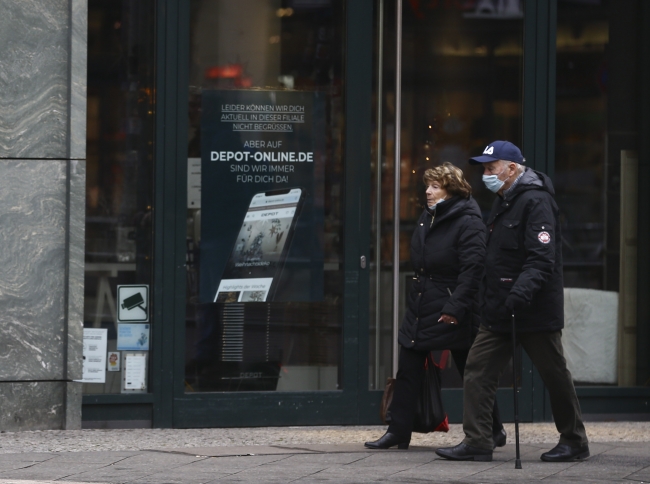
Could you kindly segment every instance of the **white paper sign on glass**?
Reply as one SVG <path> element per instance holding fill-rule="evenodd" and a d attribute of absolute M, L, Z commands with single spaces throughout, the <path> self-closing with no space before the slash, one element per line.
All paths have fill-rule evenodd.
<path fill-rule="evenodd" d="M 83 333 L 83 358 L 82 383 L 105 383 L 106 373 L 107 337 L 107 329 L 97 328 L 84 328 Z"/>
<path fill-rule="evenodd" d="M 150 330 L 150 324 L 130 324 L 120 323 L 118 326 L 117 349 L 127 351 L 145 351 L 149 350 Z"/>
<path fill-rule="evenodd" d="M 124 383 L 123 390 L 137 390 L 146 391 L 146 366 L 147 354 L 126 354 L 125 358 L 124 379 Z"/>

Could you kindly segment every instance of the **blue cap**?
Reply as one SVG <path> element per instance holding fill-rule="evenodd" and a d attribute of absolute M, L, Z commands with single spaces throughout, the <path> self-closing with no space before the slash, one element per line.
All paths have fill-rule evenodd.
<path fill-rule="evenodd" d="M 475 165 L 477 164 L 491 162 L 499 160 L 506 160 L 521 164 L 525 164 L 525 160 L 519 148 L 509 141 L 502 141 L 498 140 L 491 143 L 485 148 L 481 156 L 470 158 L 469 163 Z"/>

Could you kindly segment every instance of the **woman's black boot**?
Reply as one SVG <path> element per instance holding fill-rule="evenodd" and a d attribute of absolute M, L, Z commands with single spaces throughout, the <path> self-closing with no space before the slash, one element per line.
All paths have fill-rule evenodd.
<path fill-rule="evenodd" d="M 396 446 L 400 449 L 405 450 L 409 448 L 410 439 L 406 440 L 402 439 L 396 435 L 388 432 L 386 432 L 381 438 L 376 441 L 371 442 L 367 442 L 364 444 L 366 448 L 375 449 L 388 449 L 392 447 Z"/>

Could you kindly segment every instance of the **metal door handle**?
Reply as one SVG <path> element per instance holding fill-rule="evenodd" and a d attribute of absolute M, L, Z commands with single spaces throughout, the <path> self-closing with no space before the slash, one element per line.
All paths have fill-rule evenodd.
<path fill-rule="evenodd" d="M 365 269 L 367 264 L 366 256 L 364 255 L 363 254 L 360 258 L 360 265 L 361 269 Z"/>

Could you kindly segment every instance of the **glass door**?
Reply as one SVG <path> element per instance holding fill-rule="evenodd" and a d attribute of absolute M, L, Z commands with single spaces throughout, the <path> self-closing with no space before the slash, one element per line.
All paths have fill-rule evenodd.
<path fill-rule="evenodd" d="M 186 197 L 183 201 L 186 263 L 184 279 L 176 282 L 185 292 L 183 342 L 175 341 L 176 367 L 174 389 L 174 425 L 182 427 L 211 426 L 352 423 L 357 416 L 356 393 L 357 348 L 343 345 L 358 329 L 349 322 L 358 316 L 359 295 L 345 290 L 349 283 L 359 281 L 359 259 L 348 255 L 360 242 L 351 231 L 358 231 L 358 198 L 349 198 L 349 176 L 356 168 L 349 160 L 349 147 L 344 142 L 347 78 L 344 74 L 346 14 L 343 1 L 271 0 L 191 0 L 187 8 L 188 35 L 187 77 L 178 76 L 188 102 L 178 110 L 187 112 L 188 134 L 185 146 Z M 370 132 L 370 103 L 366 123 Z"/>
<path fill-rule="evenodd" d="M 383 390 L 387 378 L 395 375 L 396 348 L 394 336 L 404 314 L 406 296 L 413 271 L 410 261 L 410 242 L 417 220 L 425 206 L 425 186 L 422 179 L 425 170 L 448 161 L 462 169 L 485 216 L 489 213 L 494 195 L 482 186 L 480 169 L 469 165 L 468 158 L 481 153 L 486 144 L 497 139 L 510 140 L 521 147 L 523 135 L 522 111 L 523 89 L 523 2 L 403 2 L 401 32 L 396 8 L 402 3 L 397 0 L 377 0 L 384 15 L 378 15 L 376 30 L 377 62 L 375 89 L 376 106 L 372 169 L 372 227 L 369 360 L 369 389 Z M 450 417 L 458 422 L 462 416 L 462 380 L 449 351 L 436 352 L 436 358 L 443 366 L 442 383 Z M 502 387 L 512 387 L 511 371 L 505 370 Z M 400 97 L 396 87 L 401 80 Z M 511 398 L 502 407 L 508 409 Z"/>

